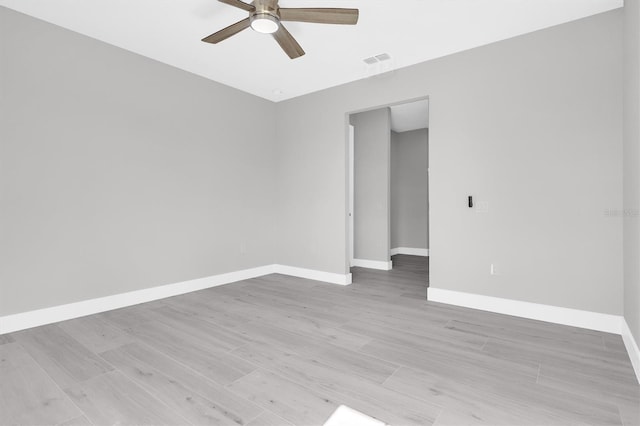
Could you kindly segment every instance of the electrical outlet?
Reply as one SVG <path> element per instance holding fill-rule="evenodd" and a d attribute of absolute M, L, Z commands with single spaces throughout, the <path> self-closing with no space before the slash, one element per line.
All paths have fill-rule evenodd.
<path fill-rule="evenodd" d="M 498 275 L 497 269 L 495 265 L 496 264 L 491 264 L 490 269 L 490 274 L 493 275 Z"/>

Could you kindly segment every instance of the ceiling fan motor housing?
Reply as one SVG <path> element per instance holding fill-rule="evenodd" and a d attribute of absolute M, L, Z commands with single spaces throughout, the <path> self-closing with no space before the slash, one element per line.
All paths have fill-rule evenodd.
<path fill-rule="evenodd" d="M 274 33 L 280 26 L 280 19 L 278 11 L 278 0 L 256 0 L 252 3 L 255 8 L 254 12 L 251 12 L 249 17 L 251 26 L 255 31 L 262 33 Z"/>
<path fill-rule="evenodd" d="M 251 16 L 258 15 L 269 15 L 279 20 L 278 5 L 278 0 L 256 0 L 251 4 L 255 7 L 255 11 L 251 13 Z"/>

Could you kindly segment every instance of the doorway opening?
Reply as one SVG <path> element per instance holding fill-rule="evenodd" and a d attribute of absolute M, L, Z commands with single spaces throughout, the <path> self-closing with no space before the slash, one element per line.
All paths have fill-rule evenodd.
<path fill-rule="evenodd" d="M 349 113 L 347 118 L 348 162 L 347 262 L 350 268 L 365 268 L 389 271 L 394 270 L 423 270 L 428 273 L 429 252 L 429 98 L 423 98 L 406 102 Z"/>

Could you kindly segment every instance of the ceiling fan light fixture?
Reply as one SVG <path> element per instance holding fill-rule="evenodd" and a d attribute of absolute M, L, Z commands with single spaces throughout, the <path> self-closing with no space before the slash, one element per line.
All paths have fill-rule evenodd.
<path fill-rule="evenodd" d="M 279 28 L 279 23 L 278 19 L 270 14 L 266 13 L 258 13 L 251 16 L 251 28 L 257 32 L 265 34 L 271 34 L 276 32 Z"/>

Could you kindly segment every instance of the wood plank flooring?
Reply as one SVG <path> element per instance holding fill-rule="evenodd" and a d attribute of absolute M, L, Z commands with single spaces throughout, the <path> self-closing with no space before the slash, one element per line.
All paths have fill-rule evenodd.
<path fill-rule="evenodd" d="M 354 268 L 354 285 L 345 287 L 289 277 L 276 274 L 105 313 L 0 336 L 0 425 L 102 425 L 115 424 L 148 425 L 239 425 L 262 426 L 321 425 L 341 403 L 392 425 L 640 425 L 640 389 L 620 336 L 427 302 L 428 263 L 426 258 L 397 255 L 392 272 Z"/>

